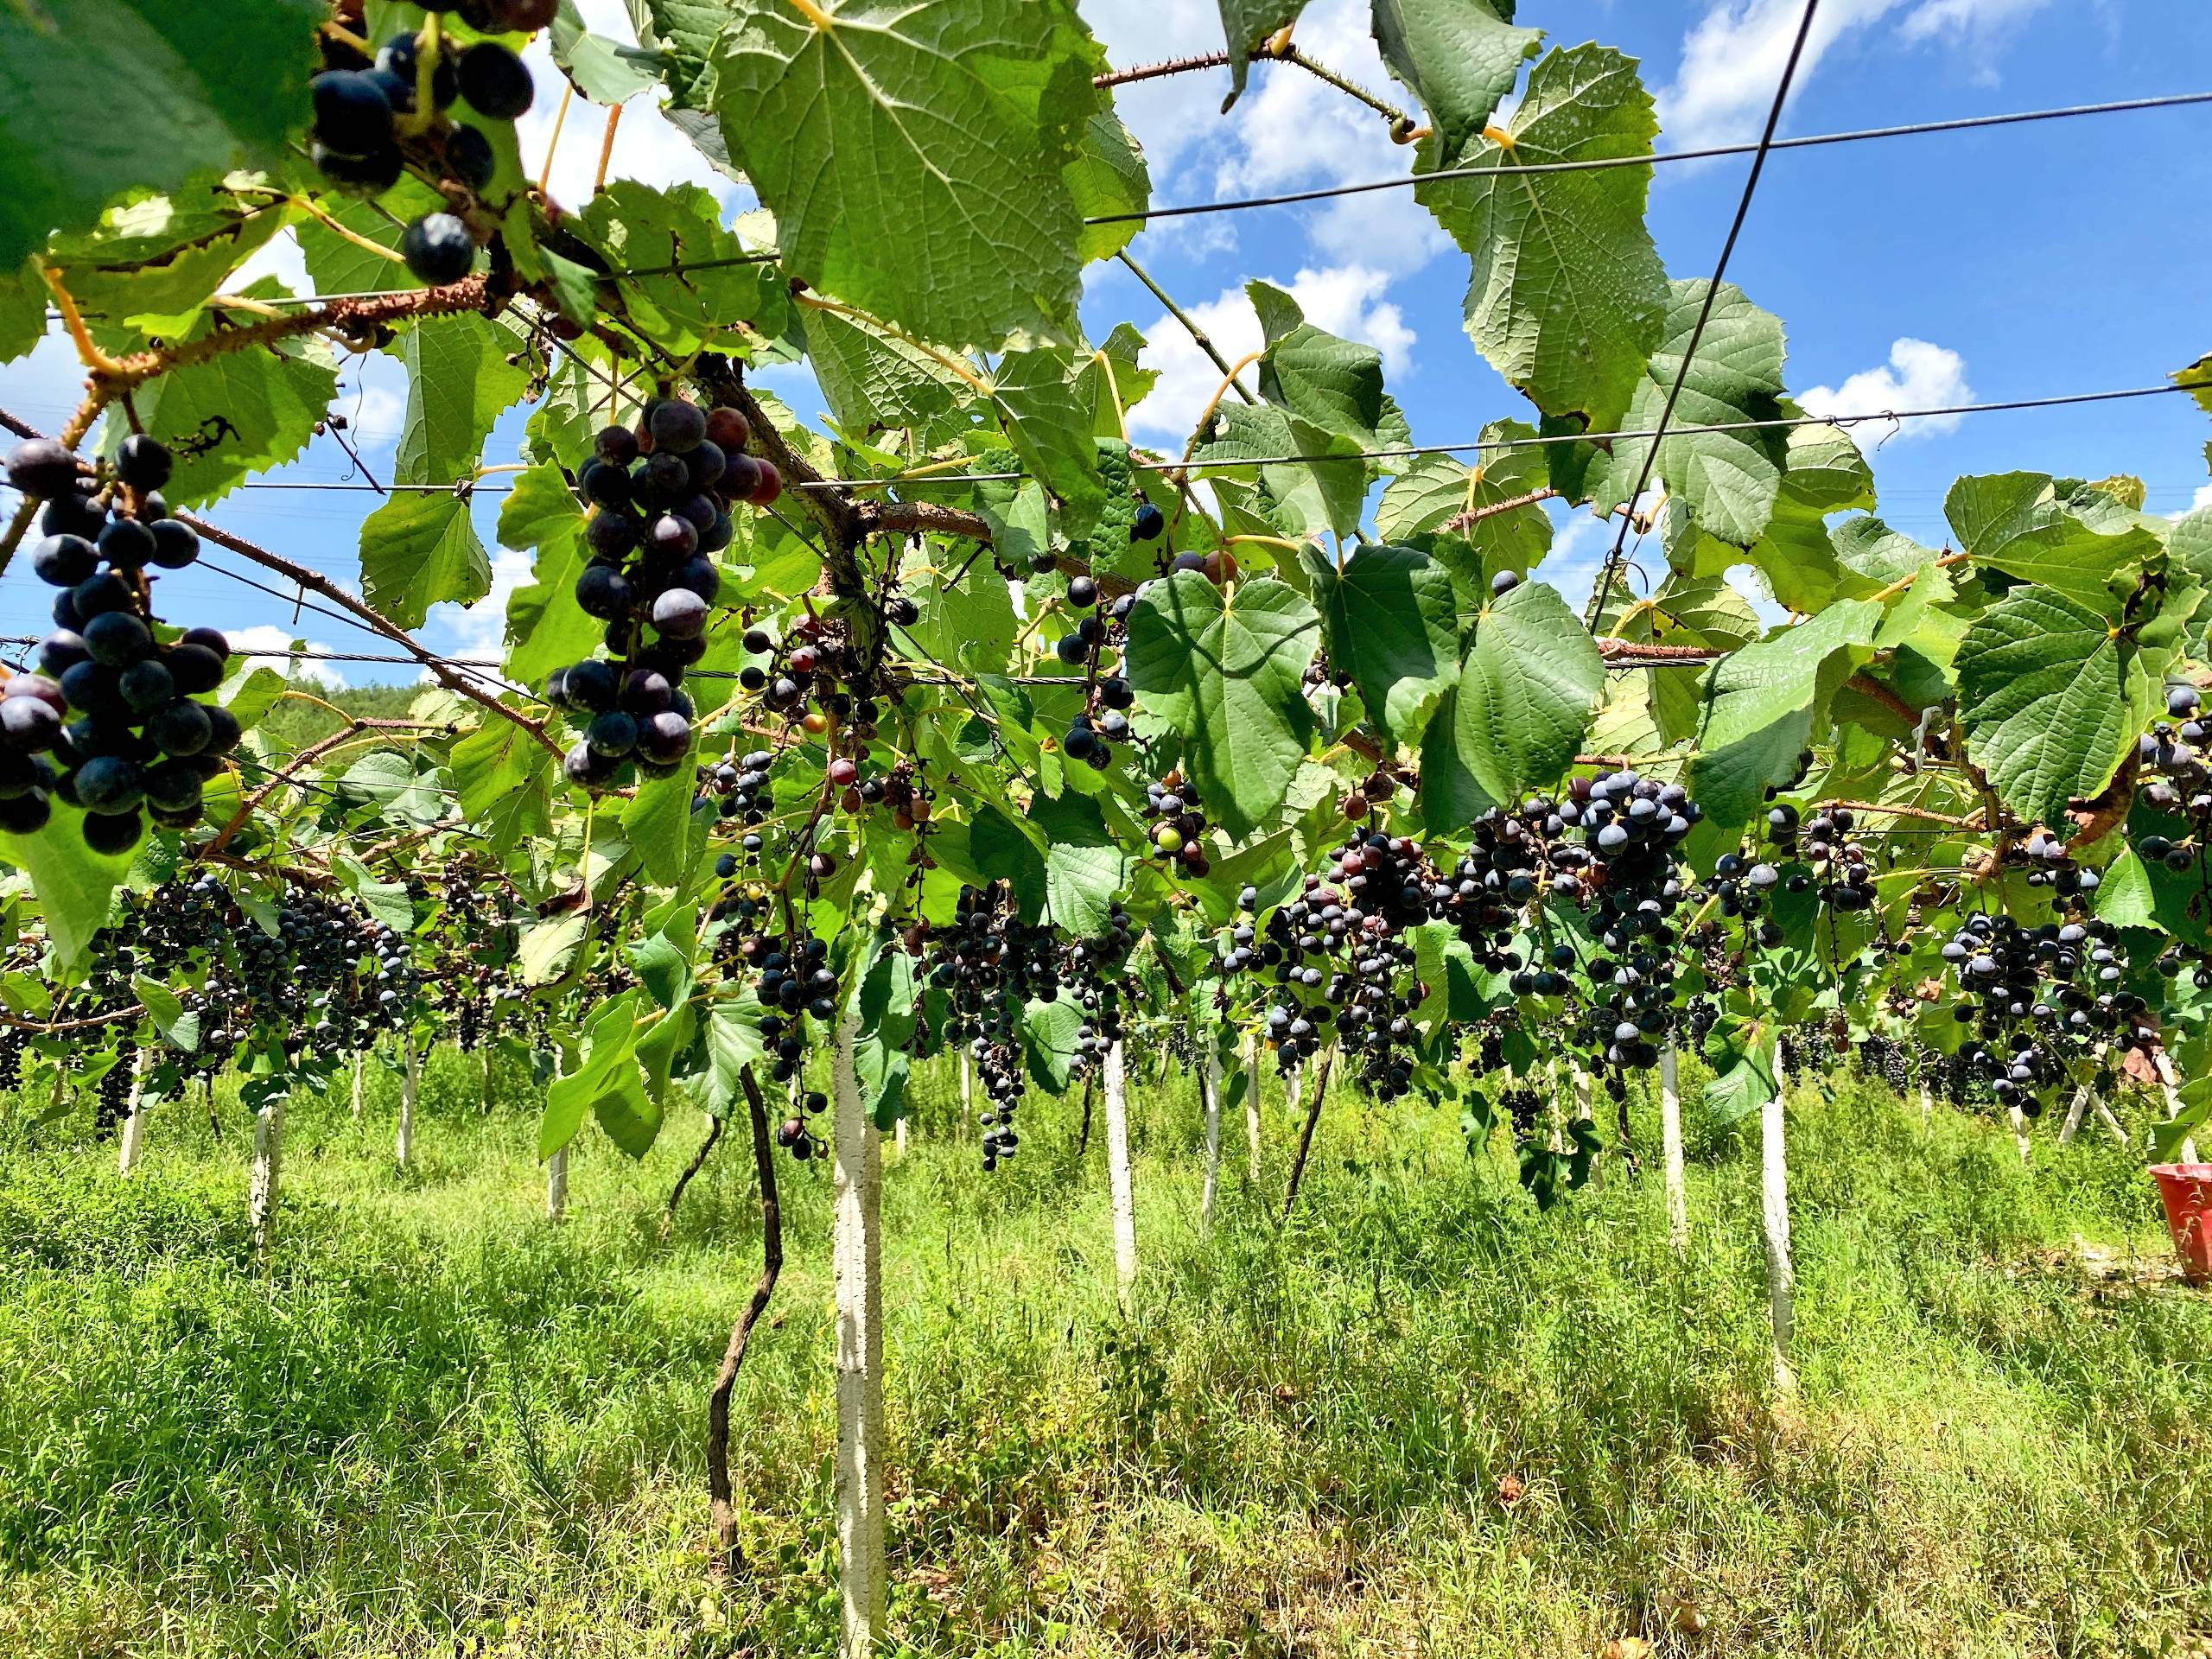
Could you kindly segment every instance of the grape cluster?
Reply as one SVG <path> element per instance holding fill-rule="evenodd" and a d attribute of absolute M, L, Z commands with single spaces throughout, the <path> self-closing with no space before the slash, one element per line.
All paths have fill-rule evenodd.
<path fill-rule="evenodd" d="M 199 822 L 204 787 L 243 734 L 230 710 L 196 699 L 217 690 L 226 673 L 230 647 L 220 632 L 195 627 L 168 641 L 156 636 L 147 566 L 182 569 L 198 558 L 199 539 L 190 527 L 171 518 L 157 493 L 171 476 L 173 458 L 159 442 L 135 433 L 119 446 L 111 484 L 87 494 L 74 455 L 54 440 L 29 440 L 10 454 L 8 478 L 26 497 L 45 501 L 32 566 L 41 580 L 61 590 L 53 607 L 56 629 L 41 644 L 38 673 L 16 676 L 0 700 L 0 828 L 24 835 L 42 829 L 51 817 L 51 797 L 85 809 L 84 839 L 97 852 L 118 855 L 134 847 L 146 827 L 142 806 L 162 826 L 181 829 Z"/>
<path fill-rule="evenodd" d="M 1023 922 L 1007 884 L 995 883 L 983 889 L 963 888 L 957 902 L 954 921 L 925 940 L 927 984 L 945 995 L 950 1007 L 944 1033 L 948 1041 L 965 1043 L 987 1097 L 977 1120 L 983 1132 L 982 1157 L 987 1172 L 1019 1148 L 1013 1117 L 1024 1091 L 1021 1020 L 1027 1002 L 1056 1001 L 1061 988 L 1062 949 L 1052 928 Z"/>
<path fill-rule="evenodd" d="M 22 1056 L 27 1042 L 25 1033 L 16 1027 L 0 1027 L 0 1094 L 11 1094 L 21 1086 Z"/>
<path fill-rule="evenodd" d="M 773 809 L 771 770 L 776 757 L 772 750 L 752 750 L 738 760 L 725 762 L 702 774 L 702 798 L 720 798 L 717 810 L 721 819 L 735 823 L 742 831 L 740 844 L 745 864 L 756 864 L 765 842 L 758 829 Z M 717 860 L 716 874 L 726 880 L 736 874 L 741 860 L 737 855 L 724 852 Z"/>
<path fill-rule="evenodd" d="M 2201 717 L 2201 696 L 2192 685 L 2171 687 L 2167 698 L 2168 720 L 2158 722 L 2138 741 L 2139 765 L 2156 775 L 2140 787 L 2139 798 L 2153 809 L 2185 817 L 2190 827 L 2179 840 L 2164 834 L 2146 835 L 2136 842 L 2136 852 L 2145 861 L 2160 862 L 2178 874 L 2195 868 L 2212 838 L 2212 764 L 2207 758 L 2208 728 Z"/>
<path fill-rule="evenodd" d="M 311 158 L 331 185 L 351 194 L 375 198 L 393 188 L 411 162 L 419 175 L 447 194 L 449 208 L 424 213 L 404 227 L 399 250 L 413 276 L 427 285 L 438 286 L 461 281 L 474 268 L 478 245 L 468 217 L 494 179 L 497 163 L 493 143 L 480 126 L 453 119 L 448 112 L 458 99 L 484 122 L 510 125 L 534 103 L 534 79 L 521 59 L 493 40 L 466 45 L 426 33 L 394 35 L 369 58 L 344 37 L 327 32 L 321 38 L 326 67 L 312 79 Z M 488 34 L 531 32 L 550 25 L 557 10 L 556 0 L 465 0 L 460 4 L 429 4 L 429 11 L 456 11 L 470 27 Z M 429 108 L 420 107 L 426 87 Z"/>
<path fill-rule="evenodd" d="M 2122 988 L 2129 963 L 2118 930 L 2102 920 L 2051 922 L 2027 927 L 2008 915 L 1976 915 L 1968 917 L 1940 951 L 1956 973 L 1961 996 L 1953 1013 L 1959 1023 L 1973 1029 L 1960 1058 L 1984 1079 L 1998 1102 L 2037 1116 L 2048 1094 L 2065 1079 L 2065 1057 L 2112 1035 L 2145 1006 L 2141 997 Z"/>
<path fill-rule="evenodd" d="M 855 662 L 849 630 L 842 619 L 808 614 L 796 620 L 788 635 L 779 642 L 759 627 L 748 630 L 742 639 L 747 652 L 768 661 L 749 663 L 739 672 L 741 689 L 760 695 L 767 709 L 796 723 L 810 736 L 827 735 L 834 724 L 850 722 L 851 735 L 862 743 L 874 740 L 878 709 L 868 691 L 870 677 Z"/>
<path fill-rule="evenodd" d="M 1875 1077 L 1901 1094 L 1911 1083 L 1911 1065 L 1905 1046 L 1877 1032 L 1865 1036 L 1858 1045 L 1855 1059 L 1862 1074 Z"/>
<path fill-rule="evenodd" d="M 1202 842 L 1208 822 L 1199 808 L 1198 790 L 1176 770 L 1160 782 L 1147 784 L 1147 836 L 1156 855 L 1194 879 L 1205 879 L 1211 869 Z"/>
<path fill-rule="evenodd" d="M 103 1138 L 113 1135 L 119 1128 L 126 1117 L 138 1050 L 136 1043 L 127 1039 L 119 1044 L 114 1064 L 101 1076 L 96 1087 L 95 1132 Z"/>
<path fill-rule="evenodd" d="M 1085 679 L 1084 708 L 1072 717 L 1061 743 L 1066 757 L 1103 772 L 1112 764 L 1115 744 L 1128 741 L 1131 729 L 1126 711 L 1135 705 L 1135 693 L 1124 677 L 1103 670 L 1105 652 L 1120 650 L 1126 642 L 1127 621 L 1135 604 L 1134 595 L 1124 594 L 1100 610 L 1097 583 L 1088 575 L 1071 578 L 1065 596 L 1071 609 L 1082 613 L 1076 628 L 1058 640 L 1054 652 L 1063 665 L 1084 670 Z"/>
<path fill-rule="evenodd" d="M 781 485 L 773 467 L 743 453 L 751 428 L 739 410 L 720 407 L 709 413 L 682 399 L 663 398 L 651 404 L 638 429 L 613 425 L 601 431 L 576 481 L 580 494 L 595 510 L 585 530 L 592 556 L 574 586 L 575 602 L 585 613 L 605 623 L 606 658 L 594 658 L 555 671 L 547 686 L 548 700 L 575 718 L 583 733 L 564 759 L 569 781 L 594 791 L 611 786 L 626 761 L 650 778 L 673 775 L 691 750 L 695 708 L 681 687 L 685 671 L 704 656 L 710 607 L 721 584 L 711 555 L 728 544 L 734 532 L 728 507 L 735 502 L 772 500 Z"/>

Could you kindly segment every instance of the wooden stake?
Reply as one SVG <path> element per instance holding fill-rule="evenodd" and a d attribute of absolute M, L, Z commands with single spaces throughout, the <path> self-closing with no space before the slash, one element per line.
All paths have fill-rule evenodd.
<path fill-rule="evenodd" d="M 856 1074 L 857 1016 L 849 1010 L 839 1023 L 835 1058 L 834 1250 L 838 1428 L 836 1497 L 840 1547 L 843 1659 L 871 1659 L 883 1635 L 886 1611 L 882 1294 L 880 1236 L 880 1142 Z"/>

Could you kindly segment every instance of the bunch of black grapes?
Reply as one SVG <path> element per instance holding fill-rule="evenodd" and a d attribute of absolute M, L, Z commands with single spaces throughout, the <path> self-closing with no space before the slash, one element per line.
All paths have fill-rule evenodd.
<path fill-rule="evenodd" d="M 181 569 L 197 560 L 200 539 L 189 526 L 169 517 L 158 493 L 173 471 L 170 453 L 154 439 L 134 434 L 120 445 L 111 480 L 100 486 L 60 442 L 41 439 L 22 442 L 8 457 L 9 480 L 28 497 L 45 502 L 31 558 L 35 573 L 60 591 L 52 611 L 56 626 L 39 647 L 39 673 L 16 676 L 0 702 L 0 828 L 29 835 L 49 821 L 51 797 L 86 810 L 82 832 L 88 845 L 105 855 L 127 852 L 144 832 L 144 808 L 158 824 L 181 829 L 200 820 L 204 784 L 224 770 L 220 758 L 240 741 L 240 726 L 226 709 L 197 700 L 217 689 L 226 675 L 229 646 L 219 631 L 195 627 L 168 640 L 156 634 L 148 567 Z"/>
<path fill-rule="evenodd" d="M 410 32 L 394 35 L 369 58 L 342 37 L 326 33 L 321 38 L 326 68 L 312 79 L 311 157 L 332 186 L 360 197 L 377 197 L 393 188 L 409 166 L 447 196 L 449 208 L 423 213 L 405 227 L 399 249 L 410 271 L 423 283 L 437 287 L 463 280 L 474 268 L 477 246 L 467 215 L 493 181 L 497 166 L 493 143 L 480 127 L 454 120 L 448 111 L 458 99 L 482 121 L 509 125 L 527 111 L 535 99 L 531 73 L 516 54 L 493 40 L 463 46 L 441 34 L 426 59 L 424 38 Z M 529 32 L 549 26 L 558 10 L 555 0 L 468 0 L 467 4 L 429 4 L 428 11 L 458 11 L 464 22 L 486 33 Z M 430 108 L 420 107 L 426 82 Z"/>
<path fill-rule="evenodd" d="M 1171 771 L 1164 780 L 1147 783 L 1147 837 L 1155 855 L 1164 861 L 1171 872 L 1178 869 L 1194 879 L 1203 879 L 1211 872 L 1203 842 L 1207 825 L 1197 788 L 1178 771 Z"/>
<path fill-rule="evenodd" d="M 664 398 L 651 404 L 639 429 L 613 426 L 601 432 L 577 482 L 582 499 L 595 509 L 585 531 L 593 556 L 574 586 L 577 605 L 606 625 L 607 658 L 594 658 L 555 671 L 547 686 L 548 700 L 575 718 L 583 732 L 563 761 L 569 781 L 594 791 L 609 787 L 627 761 L 647 777 L 672 776 L 690 753 L 695 709 L 681 688 L 685 671 L 704 655 L 710 607 L 721 584 L 712 557 L 734 534 L 728 508 L 738 502 L 767 503 L 781 488 L 775 468 L 743 453 L 751 431 L 742 413 L 725 407 L 708 412 L 682 399 Z"/>
<path fill-rule="evenodd" d="M 1134 594 L 1125 594 L 1101 607 L 1096 581 L 1086 575 L 1070 579 L 1066 596 L 1070 607 L 1081 614 L 1075 628 L 1058 640 L 1054 650 L 1062 664 L 1084 671 L 1085 702 L 1062 739 L 1065 755 L 1102 772 L 1111 766 L 1115 745 L 1130 739 L 1130 726 L 1126 713 L 1135 703 L 1135 694 L 1127 679 L 1105 667 L 1106 654 L 1121 651 L 1126 643 L 1128 620 L 1135 603 Z"/>
<path fill-rule="evenodd" d="M 717 858 L 717 876 L 726 880 L 736 874 L 740 864 L 756 865 L 765 842 L 758 829 L 773 809 L 772 768 L 776 757 L 772 750 L 751 751 L 741 759 L 722 762 L 710 772 L 702 771 L 700 799 L 715 804 L 720 817 L 740 826 L 741 856 L 725 852 Z"/>
<path fill-rule="evenodd" d="M 1052 928 L 1023 922 L 1008 887 L 1002 881 L 981 889 L 964 888 L 958 898 L 953 923 L 931 933 L 925 943 L 927 984 L 947 999 L 946 1040 L 965 1044 L 987 1096 L 977 1119 L 983 1134 L 982 1157 L 987 1172 L 1019 1148 L 1013 1117 L 1024 1092 L 1023 1018 L 1027 1002 L 1056 1001 L 1062 984 L 1063 951 Z"/>
<path fill-rule="evenodd" d="M 2181 874 L 2196 867 L 2212 838 L 2212 763 L 2207 757 L 2208 728 L 2202 718 L 2201 696 L 2192 685 L 2177 685 L 2168 690 L 2166 719 L 2138 740 L 2139 765 L 2152 776 L 2139 787 L 2139 798 L 2151 808 L 2186 817 L 2190 827 L 2178 841 L 2165 834 L 2145 835 L 2135 844 L 2139 855 Z"/>
<path fill-rule="evenodd" d="M 2146 1006 L 2141 996 L 2123 988 L 2129 962 L 2119 930 L 2101 919 L 2055 920 L 2030 927 L 2005 914 L 1978 914 L 1967 918 L 1941 952 L 1956 973 L 1961 997 L 1954 1008 L 1955 1019 L 1970 1028 L 1969 1041 L 1960 1050 L 1960 1060 L 1985 1082 L 1998 1102 L 2035 1117 L 2068 1077 L 2068 1058 L 2115 1036 Z"/>

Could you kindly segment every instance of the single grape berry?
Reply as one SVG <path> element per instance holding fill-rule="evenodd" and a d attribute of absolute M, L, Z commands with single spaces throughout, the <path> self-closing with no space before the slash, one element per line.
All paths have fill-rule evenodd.
<path fill-rule="evenodd" d="M 17 445 L 10 454 L 7 463 L 8 480 L 11 486 L 25 495 L 48 499 L 68 495 L 75 486 L 79 464 L 69 449 L 53 439 L 33 439 Z"/>
<path fill-rule="evenodd" d="M 1493 597 L 1502 597 L 1519 586 L 1522 579 L 1519 573 L 1510 569 L 1499 571 L 1493 576 L 1491 586 Z"/>
<path fill-rule="evenodd" d="M 340 70 L 318 74 L 308 83 L 315 111 L 313 136 L 334 153 L 349 157 L 365 156 L 391 142 L 394 130 L 392 107 L 381 86 L 366 72 Z"/>
<path fill-rule="evenodd" d="M 200 550 L 200 537 L 191 527 L 175 518 L 156 519 L 149 527 L 154 543 L 149 561 L 160 568 L 175 570 L 188 568 L 197 561 Z"/>
<path fill-rule="evenodd" d="M 1072 607 L 1081 609 L 1088 609 L 1096 604 L 1099 593 L 1094 579 L 1087 575 L 1077 575 L 1069 582 L 1067 592 L 1068 601 Z"/>
<path fill-rule="evenodd" d="M 402 237 L 401 251 L 410 271 L 427 286 L 442 286 L 463 280 L 473 268 L 476 249 L 466 226 L 458 217 L 443 212 L 425 214 L 410 225 Z"/>
<path fill-rule="evenodd" d="M 460 93 L 475 111 L 494 120 L 512 122 L 528 111 L 533 100 L 534 88 L 531 72 L 514 54 L 494 42 L 484 41 L 469 48 L 461 56 L 456 70 Z"/>
<path fill-rule="evenodd" d="M 454 177 L 473 192 L 480 193 L 488 188 L 496 173 L 496 156 L 490 140 L 480 129 L 466 125 L 454 125 L 446 142 L 446 162 Z"/>
<path fill-rule="evenodd" d="M 708 438 L 708 416 L 696 405 L 680 399 L 664 399 L 653 404 L 647 415 L 647 425 L 658 452 L 683 455 L 696 448 Z"/>
<path fill-rule="evenodd" d="M 2193 686 L 2179 685 L 2169 689 L 2166 706 L 2169 715 L 2177 718 L 2185 718 L 2195 714 L 2202 703 L 2200 695 Z"/>
<path fill-rule="evenodd" d="M 35 574 L 42 581 L 54 587 L 73 588 L 93 575 L 99 569 L 99 553 L 92 543 L 75 535 L 49 536 L 32 550 L 32 565 Z"/>
<path fill-rule="evenodd" d="M 1166 531 L 1166 516 L 1155 504 L 1147 501 L 1139 505 L 1134 516 L 1130 535 L 1133 543 L 1155 540 Z"/>

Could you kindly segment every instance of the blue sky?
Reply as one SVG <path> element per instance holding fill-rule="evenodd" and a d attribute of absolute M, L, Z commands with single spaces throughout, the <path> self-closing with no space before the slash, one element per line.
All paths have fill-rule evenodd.
<path fill-rule="evenodd" d="M 1827 408 L 1872 410 L 2146 385 L 2212 347 L 2205 295 L 2212 253 L 2212 106 L 1787 153 L 1770 162 L 1729 276 L 1786 323 L 1792 391 L 1827 391 Z M 1828 0 L 1783 131 L 1806 133 L 2212 88 L 2212 8 L 2197 0 Z M 1147 232 L 1133 251 L 1232 353 L 1258 334 L 1238 291 L 1253 276 L 1294 289 L 1316 323 L 1378 346 L 1419 442 L 1468 440 L 1488 421 L 1528 410 L 1472 350 L 1459 327 L 1466 264 L 1403 191 L 1332 205 L 1207 216 Z M 1153 159 L 1156 201 L 1184 202 L 1395 175 L 1411 164 L 1374 117 L 1290 66 L 1262 65 L 1231 115 L 1217 116 L 1225 73 L 1123 89 L 1119 105 Z M 2155 512 L 2186 510 L 2205 486 L 2209 423 L 2184 398 L 2161 398 L 2089 409 L 1987 416 L 1858 433 L 1872 454 L 1886 519 L 1926 542 L 1942 541 L 1942 493 L 1961 474 L 2022 469 L 2145 478 Z M 1594 38 L 1635 55 L 1661 105 L 1662 150 L 1756 136 L 1799 15 L 1797 0 L 1522 0 L 1519 18 L 1561 46 Z M 1139 441 L 1177 445 L 1217 377 L 1135 281 L 1109 264 L 1094 268 L 1084 310 L 1094 338 L 1126 319 L 1147 334 L 1164 379 L 1139 420 Z M 358 527 L 374 496 L 245 490 L 213 515 L 242 534 L 350 582 Z M 1742 185 L 1744 162 L 1658 169 L 1649 217 L 1662 257 L 1674 276 L 1708 275 Z M 167 579 L 160 601 L 168 617 L 345 650 L 379 650 L 367 636 L 197 569 Z M 1217 13 L 1202 0 L 1077 0 L 1118 66 L 1217 48 Z M 1297 32 L 1313 54 L 1393 98 L 1357 0 L 1314 0 Z M 0 368 L 0 404 L 49 429 L 67 416 L 75 378 L 65 342 L 49 340 L 30 360 Z M 667 125 L 633 105 L 620 130 L 613 172 L 658 182 L 693 177 L 727 191 Z M 388 474 L 404 379 L 383 360 L 346 365 L 344 378 L 374 472 Z M 422 637 L 456 654 L 495 649 L 506 591 L 528 575 L 524 560 L 496 553 L 498 587 L 479 607 L 436 613 Z M 1543 572 L 1579 600 L 1607 537 L 1587 518 L 1576 521 Z M 581 200 L 597 149 L 596 121 L 572 121 L 555 156 L 556 198 Z M 46 601 L 25 572 L 0 587 L 0 633 L 39 631 Z M 359 477 L 327 438 L 279 476 L 305 482 Z M 555 99 L 544 94 L 522 128 L 525 157 L 543 156 Z M 803 371 L 768 377 L 804 415 L 819 407 Z M 623 35 L 621 0 L 585 0 L 594 26 Z M 520 412 L 494 432 L 487 460 L 514 458 Z M 341 665 L 352 682 L 410 677 L 403 669 Z M 269 264 L 299 285 L 297 262 L 279 252 Z M 497 502 L 479 508 L 487 546 Z"/>

